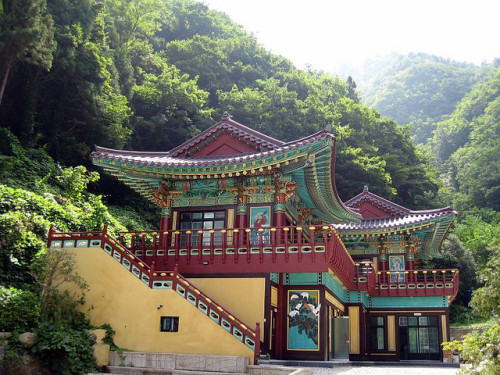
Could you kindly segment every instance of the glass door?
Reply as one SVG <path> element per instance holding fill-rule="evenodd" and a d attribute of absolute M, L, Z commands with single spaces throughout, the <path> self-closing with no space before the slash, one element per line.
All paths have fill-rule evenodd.
<path fill-rule="evenodd" d="M 437 316 L 412 316 L 410 317 L 399 317 L 400 345 L 400 359 L 415 359 L 438 360 L 440 359 L 438 320 Z"/>

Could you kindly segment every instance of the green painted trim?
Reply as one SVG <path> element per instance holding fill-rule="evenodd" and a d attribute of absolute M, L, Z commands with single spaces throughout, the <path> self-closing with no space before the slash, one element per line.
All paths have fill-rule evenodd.
<path fill-rule="evenodd" d="M 417 308 L 445 308 L 449 307 L 448 298 L 444 297 L 440 297 L 436 296 L 437 297 L 371 297 L 371 308 L 410 308 L 408 307 Z"/>

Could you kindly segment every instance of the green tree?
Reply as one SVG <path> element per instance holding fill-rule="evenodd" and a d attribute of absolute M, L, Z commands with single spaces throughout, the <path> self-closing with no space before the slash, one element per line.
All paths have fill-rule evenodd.
<path fill-rule="evenodd" d="M 52 17 L 48 14 L 46 0 L 2 0 L 2 8 L 0 14 L 0 102 L 1 105 L 6 86 L 13 67 L 20 62 L 36 65 L 47 70 L 51 68 L 53 60 L 53 54 L 56 44 L 54 39 L 53 22 Z"/>

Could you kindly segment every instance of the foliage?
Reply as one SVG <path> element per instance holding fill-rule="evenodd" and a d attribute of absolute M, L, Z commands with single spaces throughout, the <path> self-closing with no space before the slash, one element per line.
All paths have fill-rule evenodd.
<path fill-rule="evenodd" d="M 475 210 L 461 217 L 460 221 L 456 225 L 454 231 L 455 233 L 473 254 L 479 269 L 483 268 L 494 253 L 492 250 L 492 245 L 496 240 L 500 239 L 500 214 L 495 211 L 486 209 Z"/>
<path fill-rule="evenodd" d="M 30 331 L 37 326 L 40 317 L 39 300 L 37 295 L 31 291 L 12 288 L 6 288 L 0 287 L 0 332 L 16 332 L 20 333 Z"/>
<path fill-rule="evenodd" d="M 485 317 L 489 317 L 492 316 L 498 319 L 500 316 L 500 240 L 497 238 L 495 242 L 490 246 L 493 253 L 485 268 L 480 271 L 479 280 L 485 285 L 476 290 L 472 299 L 471 304 L 475 312 Z"/>
<path fill-rule="evenodd" d="M 113 329 L 109 323 L 105 323 L 98 327 L 97 328 L 106 330 L 105 331 L 105 335 L 102 340 L 103 343 L 110 345 L 110 350 L 114 350 L 118 349 L 118 347 L 114 342 L 113 337 L 116 332 Z"/>
<path fill-rule="evenodd" d="M 90 334 L 84 330 L 73 329 L 60 325 L 55 325 L 49 322 L 41 324 L 37 332 L 37 340 L 32 352 L 52 374 L 59 374 L 64 375 L 89 373 L 96 369 L 95 359 L 92 351 Z"/>
<path fill-rule="evenodd" d="M 476 332 L 465 336 L 463 342 L 457 341 L 443 343 L 443 350 L 450 350 L 457 351 L 461 357 L 471 367 L 464 367 L 459 373 L 464 374 L 496 375 L 500 369 L 500 358 L 499 354 L 500 348 L 500 324 L 494 324 L 488 329 L 481 333 Z"/>
<path fill-rule="evenodd" d="M 33 264 L 32 271 L 39 293 L 40 315 L 40 323 L 36 330 L 36 342 L 31 351 L 52 374 L 77 374 L 86 373 L 96 368 L 92 347 L 92 341 L 88 330 L 90 326 L 85 314 L 78 309 L 79 305 L 83 303 L 83 294 L 87 288 L 85 282 L 74 268 L 75 262 L 73 254 L 61 249 L 48 249 Z M 74 284 L 81 295 L 71 294 L 67 288 Z"/>
<path fill-rule="evenodd" d="M 469 310 L 462 306 L 467 306 L 471 298 L 473 290 L 477 287 L 476 272 L 476 262 L 472 253 L 457 236 L 454 232 L 444 240 L 441 251 L 443 258 L 435 258 L 425 261 L 421 268 L 428 269 L 453 269 L 455 268 L 459 270 L 459 289 L 456 298 L 452 307 L 452 311 L 450 319 L 456 322 L 470 318 L 468 315 Z M 453 306 L 460 306 L 460 308 L 453 309 Z"/>
<path fill-rule="evenodd" d="M 97 172 L 88 172 L 84 166 L 63 168 L 54 163 L 53 159 L 40 149 L 23 148 L 13 134 L 2 128 L 0 133 L 5 136 L 0 143 L 0 166 L 2 166 L 0 174 L 0 251 L 0 263 L 3 271 L 0 275 L 0 284 L 19 287 L 32 281 L 32 277 L 28 271 L 33 260 L 44 251 L 49 228 L 52 223 L 59 231 L 101 230 L 104 224 L 108 224 L 110 232 L 126 229 L 110 214 L 101 197 L 91 194 L 84 189 L 99 178 Z"/>
<path fill-rule="evenodd" d="M 36 282 L 40 288 L 39 292 L 41 301 L 40 314 L 43 320 L 53 320 L 57 321 L 63 319 L 67 322 L 73 323 L 79 323 L 79 317 L 78 315 L 76 321 L 72 321 L 71 316 L 67 313 L 77 309 L 71 301 L 75 300 L 73 299 L 66 290 L 60 291 L 63 286 L 66 288 L 69 284 L 75 284 L 83 293 L 87 287 L 84 281 L 74 269 L 75 260 L 73 254 L 63 250 L 50 248 L 43 252 L 32 267 L 32 273 Z"/>
<path fill-rule="evenodd" d="M 449 200 L 453 200 L 456 207 L 461 210 L 470 210 L 474 207 L 485 208 L 500 210 L 500 157 L 499 153 L 500 147 L 500 68 L 495 68 L 487 75 L 484 81 L 479 83 L 461 100 L 456 109 L 447 120 L 439 123 L 431 143 L 432 149 L 446 185 L 445 193 Z"/>
<path fill-rule="evenodd" d="M 425 143 L 435 129 L 437 123 L 454 111 L 456 105 L 471 89 L 473 85 L 480 80 L 483 68 L 470 64 L 447 60 L 436 56 L 419 53 L 411 53 L 405 56 L 401 55 L 387 61 L 384 67 L 372 73 L 371 81 L 362 92 L 368 104 L 372 105 L 384 115 L 392 117 L 399 123 L 412 125 L 412 132 L 417 143 Z"/>
<path fill-rule="evenodd" d="M 18 62 L 25 62 L 29 64 L 37 65 L 44 69 L 50 69 L 53 59 L 53 54 L 56 44 L 54 40 L 53 21 L 51 15 L 47 11 L 47 5 L 46 0 L 3 0 L 0 12 L 0 77 L 1 81 L 0 88 L 0 104 L 1 104 L 7 82 L 12 69 Z"/>
<path fill-rule="evenodd" d="M 3 358 L 0 359 L 0 375 L 28 375 L 28 372 L 26 370 L 26 360 L 25 351 L 21 348 L 18 347 L 14 348 L 9 347 L 5 350 Z"/>

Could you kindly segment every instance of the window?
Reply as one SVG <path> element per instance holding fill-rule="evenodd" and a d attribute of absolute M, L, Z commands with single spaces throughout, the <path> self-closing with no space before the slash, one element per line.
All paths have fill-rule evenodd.
<path fill-rule="evenodd" d="M 439 353 L 438 322 L 437 316 L 422 316 L 420 317 L 408 317 L 408 324 L 409 352 L 414 354 L 435 353 Z"/>
<path fill-rule="evenodd" d="M 376 317 L 371 317 L 370 331 L 371 341 L 371 350 L 384 350 L 385 348 L 385 320 L 383 316 Z"/>
<path fill-rule="evenodd" d="M 160 331 L 163 332 L 178 332 L 179 321 L 179 317 L 171 317 L 163 316 L 165 317 L 161 317 Z"/>
<path fill-rule="evenodd" d="M 204 212 L 182 212 L 180 215 L 180 224 L 179 226 L 181 230 L 193 230 L 193 234 L 191 236 L 191 246 L 198 246 L 198 238 L 197 230 L 206 230 L 203 234 L 203 245 L 210 245 L 210 235 L 209 230 L 214 229 L 216 230 L 214 234 L 214 245 L 222 245 L 222 233 L 219 231 L 225 227 L 225 211 L 206 211 Z M 180 245 L 185 247 L 187 244 L 187 233 L 181 232 Z"/>

